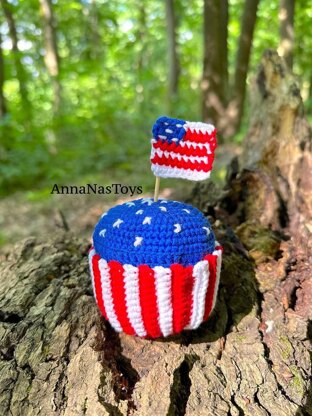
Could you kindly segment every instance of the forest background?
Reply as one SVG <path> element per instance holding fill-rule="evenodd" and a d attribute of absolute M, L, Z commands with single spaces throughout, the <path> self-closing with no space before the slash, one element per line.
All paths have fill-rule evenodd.
<path fill-rule="evenodd" d="M 249 114 L 248 88 L 265 50 L 269 48 L 277 49 L 298 78 L 306 112 L 312 112 L 312 43 L 311 32 L 312 2 L 301 0 L 195 0 L 191 2 L 184 0 L 149 1 L 145 0 L 21 0 L 0 0 L 0 193 L 7 213 L 13 193 L 19 195 L 19 201 L 49 200 L 53 185 L 97 183 L 107 185 L 116 182 L 142 185 L 146 192 L 153 190 L 153 178 L 149 172 L 150 131 L 156 117 L 165 114 L 189 120 L 203 120 L 213 122 L 217 127 L 220 146 L 217 153 L 238 151 L 247 129 Z M 225 168 L 221 167 L 215 171 L 213 179 L 220 180 L 225 177 Z M 6 222 L 8 216 L 0 213 L 0 222 Z"/>

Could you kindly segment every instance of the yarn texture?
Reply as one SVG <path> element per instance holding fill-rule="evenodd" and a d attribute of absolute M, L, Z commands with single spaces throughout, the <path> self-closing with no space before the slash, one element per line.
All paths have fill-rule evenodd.
<path fill-rule="evenodd" d="M 185 266 L 192 265 L 201 260 L 208 253 L 214 252 L 215 238 L 208 220 L 199 210 L 188 204 L 174 201 L 160 199 L 155 203 L 152 198 L 144 198 L 113 207 L 102 217 L 96 226 L 93 236 L 94 247 L 97 253 L 108 261 L 116 260 L 123 264 L 130 264 L 136 266 L 147 263 L 150 267 L 159 266 L 168 267 L 172 264 L 177 263 Z"/>
<path fill-rule="evenodd" d="M 195 329 L 208 318 L 215 305 L 221 268 L 222 249 L 216 240 L 209 222 L 199 210 L 190 205 L 179 202 L 160 199 L 156 203 L 150 198 L 143 198 L 115 206 L 103 215 L 96 226 L 93 235 L 93 246 L 89 253 L 89 260 L 94 293 L 97 304 L 102 314 L 117 332 L 124 332 L 131 335 L 154 338 L 178 333 L 185 329 Z"/>
<path fill-rule="evenodd" d="M 153 127 L 152 132 L 153 134 L 151 156 L 151 169 L 156 176 L 168 178 L 171 177 L 182 178 L 195 181 L 203 180 L 209 178 L 214 159 L 214 152 L 217 144 L 216 139 L 216 130 L 213 125 L 199 122 L 190 122 L 183 120 L 166 117 L 159 117 Z"/>

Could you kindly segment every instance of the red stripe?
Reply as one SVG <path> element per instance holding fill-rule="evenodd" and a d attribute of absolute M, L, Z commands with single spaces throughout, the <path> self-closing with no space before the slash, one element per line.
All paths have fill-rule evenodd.
<path fill-rule="evenodd" d="M 161 332 L 158 321 L 158 312 L 156 292 L 154 272 L 149 266 L 145 265 L 141 265 L 138 267 L 139 271 L 139 286 L 140 300 L 142 315 L 143 322 L 148 336 L 153 338 L 157 338 L 161 336 Z"/>
<path fill-rule="evenodd" d="M 207 260 L 209 264 L 209 280 L 207 292 L 205 302 L 205 311 L 203 321 L 207 320 L 211 312 L 213 301 L 214 292 L 218 288 L 214 287 L 216 286 L 216 276 L 217 260 L 217 256 L 213 254 L 208 254 L 210 255 L 205 256 L 205 260 Z"/>
<path fill-rule="evenodd" d="M 207 148 L 203 147 L 203 148 L 196 147 L 198 148 L 183 146 L 183 147 L 178 144 L 173 142 L 171 143 L 164 141 L 159 140 L 155 143 L 153 143 L 153 148 L 155 149 L 159 149 L 163 151 L 166 151 L 180 154 L 180 155 L 204 157 L 209 155 Z"/>
<path fill-rule="evenodd" d="M 102 293 L 101 277 L 99 267 L 99 263 L 100 257 L 98 254 L 94 254 L 92 258 L 92 268 L 93 272 L 94 280 L 95 295 L 98 306 L 103 316 L 107 319 Z"/>
<path fill-rule="evenodd" d="M 193 266 L 184 267 L 179 264 L 174 264 L 171 266 L 172 278 L 172 295 L 173 317 L 173 329 L 174 333 L 178 333 L 182 331 L 189 323 L 191 314 L 192 298 L 192 291 L 193 287 L 194 279 L 192 275 L 193 271 Z"/>
<path fill-rule="evenodd" d="M 122 328 L 125 333 L 132 335 L 136 334 L 132 327 L 127 314 L 126 301 L 126 297 L 124 283 L 124 271 L 123 266 L 118 262 L 113 260 L 108 263 L 110 270 L 111 282 L 112 296 L 116 314 Z"/>
<path fill-rule="evenodd" d="M 185 136 L 183 138 L 184 141 L 188 140 L 197 143 L 210 143 L 211 147 L 211 150 L 214 150 L 216 146 L 216 130 L 214 130 L 211 134 L 207 133 L 198 132 L 192 132 L 189 128 L 186 132 Z"/>
<path fill-rule="evenodd" d="M 207 172 L 211 170 L 212 168 L 212 164 L 214 159 L 214 155 L 212 154 L 207 156 L 208 158 L 208 164 L 204 162 L 193 162 L 189 161 L 179 160 L 170 156 L 167 157 L 163 155 L 161 157 L 157 154 L 155 154 L 151 161 L 154 164 L 162 165 L 179 168 L 184 169 L 188 169 Z"/>

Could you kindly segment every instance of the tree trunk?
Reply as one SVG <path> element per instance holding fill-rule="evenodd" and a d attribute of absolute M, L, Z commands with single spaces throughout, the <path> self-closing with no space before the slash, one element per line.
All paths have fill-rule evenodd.
<path fill-rule="evenodd" d="M 31 109 L 30 104 L 28 97 L 28 93 L 26 83 L 26 75 L 21 61 L 19 48 L 18 47 L 18 39 L 16 27 L 14 17 L 12 11 L 12 4 L 5 0 L 0 0 L 3 11 L 9 28 L 9 32 L 12 44 L 12 50 L 16 73 L 16 77 L 19 84 L 19 88 L 23 110 L 25 114 L 29 117 Z"/>
<path fill-rule="evenodd" d="M 96 0 L 91 0 L 90 9 L 90 18 L 91 40 L 91 59 L 95 60 L 99 58 L 99 51 L 101 44 L 101 37 L 99 31 L 99 13 L 97 8 L 97 4 Z"/>
<path fill-rule="evenodd" d="M 203 119 L 207 122 L 212 122 L 218 125 L 218 130 L 222 136 L 223 130 L 223 119 L 226 107 L 227 81 L 228 77 L 227 66 L 227 31 L 226 31 L 228 16 L 228 4 L 227 0 L 220 0 L 216 1 L 210 0 L 204 0 L 204 57 L 203 66 L 202 89 L 202 113 Z"/>
<path fill-rule="evenodd" d="M 280 24 L 280 39 L 279 52 L 281 56 L 283 56 L 289 68 L 292 68 L 293 62 L 294 36 L 294 24 L 295 4 L 295 0 L 280 0 L 279 20 Z"/>
<path fill-rule="evenodd" d="M 99 31 L 99 27 L 100 21 L 98 8 L 96 0 L 90 0 L 90 2 L 85 2 L 84 4 L 83 13 L 86 17 L 84 31 L 84 39 L 83 41 L 85 45 L 84 50 L 84 54 L 83 59 L 97 61 L 101 56 L 101 37 Z"/>
<path fill-rule="evenodd" d="M 4 69 L 4 62 L 2 48 L 2 41 L 1 32 L 0 34 L 0 119 L 4 117 L 7 111 L 6 108 L 6 102 L 4 94 L 4 84 L 5 80 Z"/>
<path fill-rule="evenodd" d="M 136 37 L 138 40 L 137 45 L 138 43 L 139 49 L 137 55 L 136 65 L 137 77 L 137 82 L 136 91 L 137 93 L 138 111 L 142 112 L 145 105 L 144 100 L 145 102 L 146 96 L 146 91 L 144 91 L 144 75 L 146 68 L 147 64 L 146 41 L 147 26 L 146 25 L 146 5 L 144 0 L 139 0 L 141 1 L 136 2 L 137 8 L 137 26 Z"/>
<path fill-rule="evenodd" d="M 170 104 L 174 103 L 174 100 L 177 96 L 178 92 L 179 74 L 180 70 L 179 59 L 177 48 L 176 23 L 176 18 L 175 11 L 174 0 L 166 0 L 166 12 L 167 28 L 168 50 L 168 60 L 169 64 L 168 69 L 168 99 L 169 107 L 171 107 Z"/>
<path fill-rule="evenodd" d="M 48 72 L 51 78 L 53 86 L 53 97 L 54 111 L 56 114 L 59 110 L 61 98 L 61 86 L 59 78 L 59 58 L 57 46 L 55 22 L 53 12 L 53 8 L 51 0 L 40 0 L 40 4 L 41 12 L 43 20 L 43 25 L 45 48 L 45 64 Z"/>
<path fill-rule="evenodd" d="M 231 96 L 231 101 L 229 104 L 227 111 L 227 116 L 225 119 L 226 125 L 224 133 L 226 137 L 231 137 L 239 130 L 243 115 L 246 92 L 247 76 L 254 32 L 256 21 L 258 5 L 260 0 L 246 0 L 241 23 L 241 28 L 236 59 L 234 81 Z"/>
<path fill-rule="evenodd" d="M 275 52 L 266 52 L 253 87 L 254 109 L 241 168 L 235 160 L 229 168 L 226 189 L 219 190 L 204 182 L 197 185 L 190 200 L 210 217 L 217 237 L 225 249 L 217 305 L 212 317 L 197 330 L 173 337 L 151 341 L 116 333 L 100 318 L 93 298 L 87 263 L 87 251 L 89 243 L 78 240 L 69 234 L 48 238 L 42 235 L 42 241 L 28 239 L 3 256 L 0 266 L 0 393 L 0 413 L 16 415 L 115 415 L 260 416 L 303 416 L 312 414 L 311 361 L 312 317 L 311 214 L 311 132 L 302 112 L 302 105 L 297 85 Z"/>
<path fill-rule="evenodd" d="M 223 101 L 226 106 L 228 99 L 228 92 L 229 88 L 228 81 L 228 31 L 229 13 L 229 9 L 228 0 L 222 0 L 220 6 L 220 48 L 222 67 L 222 74 L 223 96 Z"/>

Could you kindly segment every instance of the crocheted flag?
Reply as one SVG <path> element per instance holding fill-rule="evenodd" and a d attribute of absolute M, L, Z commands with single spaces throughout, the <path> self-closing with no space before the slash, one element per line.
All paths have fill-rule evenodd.
<path fill-rule="evenodd" d="M 152 170 L 155 176 L 167 178 L 182 178 L 195 181 L 203 180 L 209 178 L 213 163 L 214 157 L 214 152 L 217 145 L 216 136 L 216 128 L 212 125 L 199 122 L 190 122 L 182 120 L 165 117 L 160 117 L 154 125 L 152 131 L 153 135 L 151 156 Z"/>

